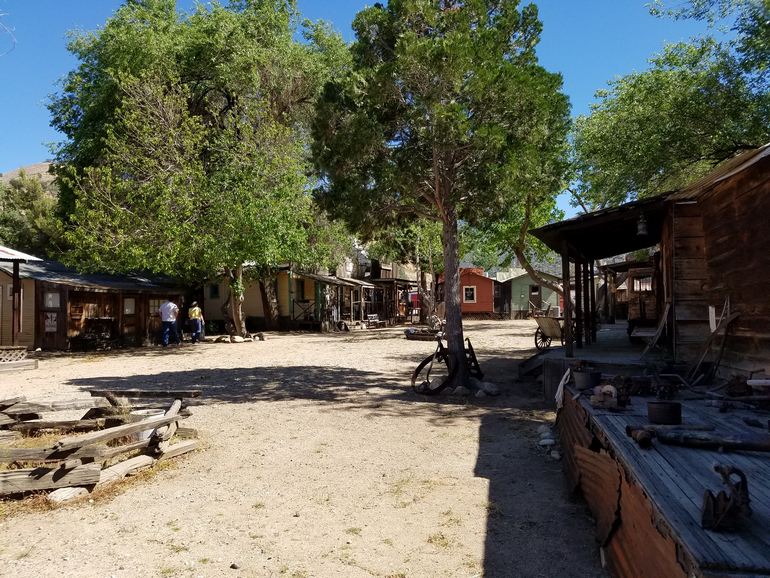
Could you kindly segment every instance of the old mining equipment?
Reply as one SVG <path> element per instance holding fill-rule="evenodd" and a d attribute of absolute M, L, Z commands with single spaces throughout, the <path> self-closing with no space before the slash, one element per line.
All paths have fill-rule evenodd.
<path fill-rule="evenodd" d="M 715 464 L 714 471 L 720 475 L 724 484 L 729 488 L 729 495 L 722 489 L 716 496 L 709 490 L 705 490 L 702 511 L 702 519 L 701 524 L 704 529 L 715 530 L 728 530 L 733 529 L 740 524 L 742 520 L 752 514 L 749 495 L 747 478 L 741 470 L 731 465 Z"/>

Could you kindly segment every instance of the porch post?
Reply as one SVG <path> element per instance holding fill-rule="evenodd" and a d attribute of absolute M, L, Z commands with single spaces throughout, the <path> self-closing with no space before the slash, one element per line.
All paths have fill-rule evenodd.
<path fill-rule="evenodd" d="M 570 286 L 569 252 L 567 242 L 563 240 L 562 245 L 562 278 L 564 311 L 564 325 L 565 347 L 566 357 L 570 358 L 574 357 L 572 329 L 572 308 L 570 296 L 571 291 Z"/>
<path fill-rule="evenodd" d="M 592 259 L 589 263 L 589 273 L 591 317 L 591 339 L 593 343 L 597 343 L 597 330 L 596 291 L 594 266 L 595 263 Z"/>
<path fill-rule="evenodd" d="M 575 322 L 576 344 L 577 348 L 583 348 L 584 326 L 583 297 L 582 263 L 579 258 L 576 258 L 575 263 Z"/>
<path fill-rule="evenodd" d="M 590 306 L 590 289 L 588 269 L 589 269 L 589 263 L 587 259 L 583 263 L 583 267 L 582 272 L 583 276 L 582 280 L 583 286 L 583 303 L 584 325 L 583 329 L 584 333 L 584 343 L 587 345 L 591 343 L 591 328 L 592 324 Z"/>
<path fill-rule="evenodd" d="M 18 344 L 19 333 L 21 332 L 21 295 L 20 272 L 20 268 L 18 260 L 13 262 L 12 291 L 12 317 L 11 344 L 16 347 Z"/>

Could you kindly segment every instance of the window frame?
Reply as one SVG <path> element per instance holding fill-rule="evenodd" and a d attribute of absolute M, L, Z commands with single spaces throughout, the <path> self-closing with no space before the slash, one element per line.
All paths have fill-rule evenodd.
<path fill-rule="evenodd" d="M 477 285 L 467 285 L 463 287 L 463 303 L 477 303 Z M 468 300 L 467 293 L 470 288 L 473 292 L 473 298 Z"/>

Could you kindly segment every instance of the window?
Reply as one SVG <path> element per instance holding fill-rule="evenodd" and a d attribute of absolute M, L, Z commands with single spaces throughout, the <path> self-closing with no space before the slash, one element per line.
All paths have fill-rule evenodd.
<path fill-rule="evenodd" d="M 160 306 L 164 303 L 165 299 L 148 299 L 149 312 L 150 316 L 159 316 L 159 312 Z"/>
<path fill-rule="evenodd" d="M 123 303 L 123 315 L 135 315 L 135 298 L 124 298 Z"/>
<path fill-rule="evenodd" d="M 476 286 L 466 286 L 463 290 L 463 301 L 466 303 L 476 303 Z"/>
<path fill-rule="evenodd" d="M 46 309 L 60 309 L 60 293 L 57 291 L 54 292 L 44 292 L 44 303 L 43 307 Z"/>
<path fill-rule="evenodd" d="M 219 299 L 220 297 L 220 289 L 219 284 L 213 284 L 213 283 L 209 285 L 209 298 L 212 299 Z"/>
<path fill-rule="evenodd" d="M 636 292 L 652 291 L 652 277 L 648 276 L 647 277 L 633 278 L 633 291 Z"/>
<path fill-rule="evenodd" d="M 305 297 L 305 283 L 304 279 L 297 278 L 295 281 L 295 287 L 294 296 L 296 300 L 303 300 Z"/>

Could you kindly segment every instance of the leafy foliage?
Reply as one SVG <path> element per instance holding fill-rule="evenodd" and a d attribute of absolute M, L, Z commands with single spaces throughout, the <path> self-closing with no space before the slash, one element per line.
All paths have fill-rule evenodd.
<path fill-rule="evenodd" d="M 177 14 L 173 0 L 130 0 L 96 33 L 74 36 L 69 46 L 81 64 L 66 77 L 62 92 L 50 104 L 54 125 L 68 137 L 57 152 L 62 193 L 60 207 L 70 226 L 66 235 L 73 248 L 68 260 L 102 270 L 148 269 L 196 279 L 249 262 L 265 270 L 290 261 L 311 264 L 324 248 L 312 237 L 316 212 L 310 195 L 305 145 L 308 122 L 320 87 L 333 73 L 345 44 L 325 26 L 312 24 L 306 31 L 309 43 L 298 43 L 294 37 L 298 27 L 294 3 L 287 0 L 251 0 L 197 7 L 192 15 Z"/>
<path fill-rule="evenodd" d="M 767 3 L 733 0 L 691 0 L 689 5 L 669 13 L 677 17 L 693 17 L 712 20 L 738 11 L 735 22 L 737 36 L 729 42 L 719 42 L 711 37 L 666 46 L 661 54 L 652 58 L 650 70 L 629 75 L 609 83 L 609 88 L 598 92 L 599 103 L 594 106 L 590 115 L 576 120 L 574 140 L 576 167 L 582 201 L 595 208 L 603 207 L 677 188 L 699 177 L 720 162 L 744 150 L 760 146 L 770 139 L 770 94 L 768 90 L 767 59 L 763 59 L 770 41 Z"/>
<path fill-rule="evenodd" d="M 22 171 L 18 177 L 12 179 L 6 184 L 0 183 L 0 244 L 37 256 L 46 257 L 55 257 L 58 253 L 57 244 L 60 240 L 61 228 L 55 216 L 56 196 L 52 187 L 46 185 L 38 178 L 28 176 Z"/>
<path fill-rule="evenodd" d="M 539 39 L 541 27 L 534 4 L 520 8 L 517 1 L 479 0 L 392 0 L 386 6 L 377 4 L 360 12 L 353 23 L 357 41 L 352 46 L 352 65 L 350 73 L 327 84 L 318 108 L 313 153 L 321 181 L 316 193 L 323 206 L 363 235 L 400 226 L 402 218 L 435 220 L 441 222 L 447 303 L 448 341 L 452 351 L 462 351 L 462 335 L 458 289 L 458 221 L 474 224 L 497 220 L 529 194 L 540 195 L 561 178 L 545 168 L 559 165 L 568 121 L 568 101 L 561 91 L 561 77 L 538 66 L 534 48 Z"/>

